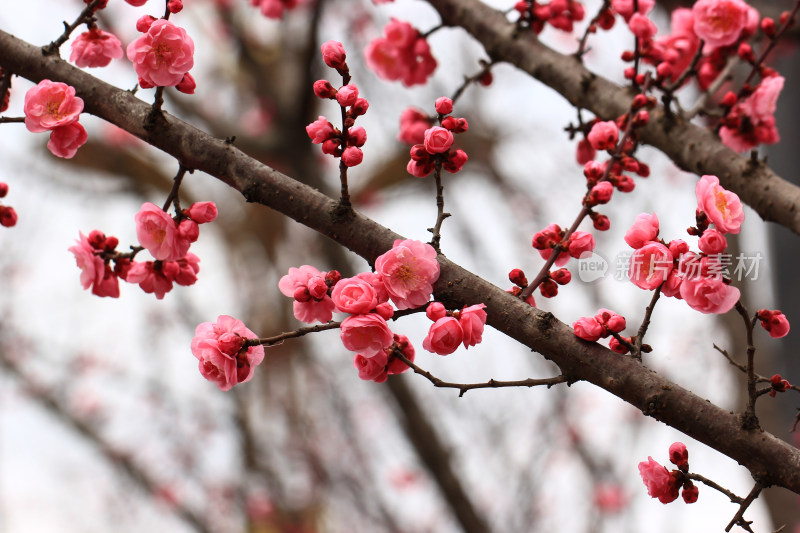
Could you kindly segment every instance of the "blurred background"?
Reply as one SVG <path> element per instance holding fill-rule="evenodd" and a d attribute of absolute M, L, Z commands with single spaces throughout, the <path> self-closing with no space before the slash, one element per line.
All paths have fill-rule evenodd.
<path fill-rule="evenodd" d="M 83 116 L 91 139 L 71 161 L 57 160 L 45 149 L 46 137 L 13 123 L 0 126 L 0 179 L 11 186 L 5 201 L 20 213 L 17 226 L 0 233 L 0 532 L 188 531 L 269 533 L 356 532 L 639 532 L 721 531 L 737 510 L 724 496 L 702 486 L 698 503 L 662 505 L 648 496 L 635 466 L 649 456 L 666 465 L 668 446 L 677 439 L 688 445 L 692 469 L 744 497 L 753 485 L 748 472 L 726 457 L 647 417 L 604 391 L 583 383 L 546 389 L 475 390 L 461 397 L 408 372 L 383 384 L 361 381 L 335 330 L 272 346 L 252 381 L 224 394 L 201 377 L 189 348 L 195 326 L 223 314 L 237 316 L 262 338 L 299 327 L 276 285 L 289 268 L 307 264 L 347 275 L 369 269 L 365 261 L 268 208 L 246 204 L 240 196 L 204 173 L 186 176 L 181 201 L 214 200 L 221 213 L 191 248 L 202 259 L 197 285 L 176 288 L 162 300 L 124 283 L 118 300 L 98 298 L 81 289 L 75 259 L 66 249 L 94 228 L 119 238 L 123 249 L 136 242 L 133 217 L 143 202 L 164 203 L 178 162 L 95 117 Z M 381 80 L 364 66 L 363 50 L 392 16 L 407 21 L 424 32 L 439 24 L 435 11 L 423 1 L 406 0 L 374 7 L 369 0 L 306 0 L 279 21 L 268 19 L 245 0 L 196 0 L 171 19 L 195 39 L 195 96 L 167 90 L 165 109 L 220 138 L 235 136 L 238 148 L 286 174 L 335 196 L 339 169 L 308 140 L 304 127 L 322 114 L 337 125 L 338 105 L 315 98 L 310 85 L 317 79 L 340 80 L 321 60 L 319 44 L 330 39 L 343 41 L 354 81 L 371 106 L 358 123 L 368 131 L 364 162 L 348 173 L 357 209 L 408 238 L 428 241 L 436 215 L 434 182 L 407 174 L 408 147 L 396 140 L 400 113 L 411 104 L 430 114 L 436 97 L 453 94 L 464 77 L 478 73 L 486 53 L 461 30 L 445 28 L 428 38 L 439 67 L 427 86 L 410 88 Z M 586 184 L 566 127 L 577 122 L 577 112 L 549 88 L 501 63 L 490 87 L 470 86 L 454 108 L 471 126 L 456 142 L 471 158 L 462 173 L 446 176 L 442 252 L 451 259 L 505 289 L 512 267 L 534 276 L 544 262 L 530 246 L 531 235 L 553 222 L 567 227 L 579 210 Z M 590 283 L 579 281 L 573 261 L 573 281 L 550 301 L 537 295 L 537 305 L 567 323 L 607 306 L 638 326 L 650 297 L 619 275 L 616 259 L 629 251 L 621 237 L 639 212 L 657 213 L 664 238 L 686 238 L 685 228 L 694 223 L 694 176 L 682 172 L 655 150 L 643 146 L 638 154 L 653 170 L 630 194 L 619 194 L 600 211 L 611 217 L 611 231 L 595 235 L 598 251 L 611 267 L 606 276 Z M 738 316 L 701 316 L 676 299 L 660 300 L 647 341 L 655 350 L 644 362 L 692 391 L 732 411 L 743 406 L 743 377 L 712 348 L 712 342 L 743 358 L 744 337 Z M 391 325 L 417 347 L 417 363 L 444 380 L 465 382 L 556 376 L 554 365 L 491 329 L 480 345 L 442 358 L 420 348 L 430 321 L 418 314 Z M 764 225 L 748 207 L 742 234 L 730 244 L 735 251 L 762 256 L 756 278 L 740 285 L 749 308 L 781 308 L 792 322 L 797 315 L 796 235 Z M 0 9 L 0 28 L 34 44 L 47 44 L 78 14 L 84 3 L 34 0 Z M 765 151 L 773 168 L 787 180 L 796 176 L 797 62 L 792 35 L 774 64 L 787 79 L 777 118 L 784 143 Z M 797 495 L 771 488 L 746 514 L 757 531 L 795 531 L 800 519 Z M 612 31 L 590 38 L 589 68 L 622 82 L 620 54 L 633 40 L 620 21 Z M 758 336 L 758 372 L 799 381 L 794 335 L 777 341 Z M 162 5 L 154 0 L 139 8 L 111 0 L 97 23 L 127 44 L 138 36 L 134 21 L 144 14 L 161 15 Z M 758 402 L 763 427 L 789 442 L 797 399 L 787 394 Z M 134 88 L 137 78 L 126 58 L 91 73 L 122 88 Z M 571 35 L 548 28 L 540 37 L 559 51 L 574 52 L 582 25 Z M 20 116 L 29 81 L 14 79 L 8 116 Z M 654 17 L 664 34 L 675 2 L 659 2 Z M 779 12 L 792 2 L 765 2 L 766 9 Z M 689 87 L 681 93 L 688 107 L 697 95 Z M 602 2 L 586 1 L 588 19 Z M 151 102 L 154 90 L 139 90 L 138 97 Z M 500 10 L 512 2 L 491 1 Z"/>

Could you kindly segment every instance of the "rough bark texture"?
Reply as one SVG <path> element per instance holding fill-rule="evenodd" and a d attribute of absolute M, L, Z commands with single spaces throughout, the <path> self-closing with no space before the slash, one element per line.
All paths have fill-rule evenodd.
<path fill-rule="evenodd" d="M 604 120 L 612 120 L 628 111 L 633 95 L 631 91 L 587 70 L 577 58 L 558 53 L 540 43 L 531 30 L 516 33 L 515 26 L 500 12 L 476 0 L 427 0 L 439 13 L 444 24 L 462 27 L 481 43 L 490 57 L 495 61 L 508 62 L 552 88 L 574 105 L 591 111 Z M 680 168 L 700 175 L 709 174 L 718 176 L 723 186 L 736 193 L 764 219 L 784 226 L 796 233 L 800 233 L 800 188 L 781 178 L 763 163 L 754 163 L 723 145 L 714 133 L 675 117 L 667 117 L 660 106 L 651 111 L 649 124 L 638 131 L 642 141 L 661 150 Z"/>
<path fill-rule="evenodd" d="M 763 485 L 780 485 L 800 494 L 800 451 L 761 430 L 742 430 L 738 415 L 724 410 L 661 376 L 631 358 L 621 356 L 597 344 L 582 341 L 574 335 L 571 327 L 557 320 L 554 316 L 531 307 L 440 255 L 441 275 L 434 292 L 437 299 L 454 307 L 485 302 L 490 325 L 556 363 L 571 381 L 585 380 L 599 386 L 638 408 L 644 413 L 673 427 L 738 461 Z M 45 78 L 73 85 L 86 104 L 85 110 L 121 127 L 176 158 L 186 167 L 203 171 L 221 180 L 242 193 L 247 200 L 268 206 L 325 235 L 371 262 L 388 249 L 399 235 L 358 213 L 337 214 L 337 201 L 247 156 L 230 144 L 215 138 L 165 113 L 154 121 L 149 118 L 150 106 L 129 93 L 107 84 L 57 58 L 43 56 L 40 49 L 0 31 L 0 66 L 35 83 Z M 458 0 L 468 6 L 472 2 Z"/>

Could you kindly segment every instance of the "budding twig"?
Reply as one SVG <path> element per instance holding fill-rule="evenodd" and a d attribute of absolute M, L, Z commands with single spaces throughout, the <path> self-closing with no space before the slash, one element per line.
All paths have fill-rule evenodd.
<path fill-rule="evenodd" d="M 734 307 L 743 319 L 745 324 L 747 335 L 747 380 L 748 402 L 742 421 L 744 425 L 751 429 L 756 429 L 759 425 L 757 417 L 755 413 L 755 402 L 757 397 L 756 390 L 756 377 L 754 371 L 754 360 L 755 348 L 753 338 L 753 331 L 757 317 L 755 316 L 751 319 L 747 310 L 739 299 Z"/>
<path fill-rule="evenodd" d="M 440 246 L 440 242 L 441 236 L 440 232 L 443 220 L 452 215 L 444 212 L 443 185 L 441 177 L 442 163 L 441 158 L 436 159 L 434 169 L 434 174 L 437 191 L 437 195 L 436 199 L 437 205 L 437 219 L 433 228 L 429 228 L 429 230 L 433 235 L 431 246 L 439 253 L 441 253 Z"/>
<path fill-rule="evenodd" d="M 299 329 L 283 333 L 271 337 L 255 339 L 246 339 L 243 346 L 247 347 L 260 345 L 265 346 L 271 346 L 282 343 L 286 339 L 302 337 L 307 334 L 322 331 L 339 328 L 342 322 L 336 321 L 332 321 L 325 324 L 298 328 Z"/>
<path fill-rule="evenodd" d="M 762 487 L 760 483 L 756 482 L 748 496 L 739 502 L 740 504 L 739 509 L 725 529 L 726 533 L 730 531 L 734 525 L 738 525 L 747 531 L 753 532 L 749 526 L 752 522 L 745 521 L 743 515 L 746 510 L 759 495 L 763 487 Z"/>
<path fill-rule="evenodd" d="M 68 24 L 64 22 L 65 31 L 54 41 L 42 48 L 42 53 L 45 55 L 51 55 L 56 53 L 59 49 L 69 38 L 72 32 L 79 26 L 85 22 L 88 23 L 93 19 L 93 15 L 95 8 L 99 4 L 101 0 L 92 0 L 83 10 L 72 24 Z"/>

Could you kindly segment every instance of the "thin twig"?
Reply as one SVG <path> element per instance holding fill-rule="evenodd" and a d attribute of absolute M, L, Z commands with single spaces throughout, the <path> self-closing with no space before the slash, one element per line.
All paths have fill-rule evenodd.
<path fill-rule="evenodd" d="M 703 92 L 692 108 L 685 113 L 684 120 L 690 120 L 703 110 L 709 98 L 715 94 L 721 87 L 724 83 L 730 79 L 733 68 L 738 64 L 740 60 L 738 55 L 733 55 L 728 60 L 725 66 L 706 91 Z"/>
<path fill-rule="evenodd" d="M 437 159 L 435 162 L 434 173 L 436 188 L 437 218 L 434 227 L 428 229 L 433 235 L 431 246 L 439 253 L 441 253 L 440 244 L 441 235 L 440 233 L 442 224 L 445 219 L 451 215 L 448 213 L 444 212 L 443 185 L 441 177 L 442 163 L 441 159 Z"/>
<path fill-rule="evenodd" d="M 512 381 L 502 381 L 491 379 L 487 382 L 470 384 L 447 382 L 436 377 L 429 372 L 421 368 L 403 355 L 400 350 L 394 350 L 392 355 L 400 360 L 408 366 L 416 373 L 428 379 L 435 387 L 459 389 L 459 397 L 463 396 L 468 390 L 484 388 L 523 387 L 546 386 L 549 388 L 556 384 L 568 382 L 566 376 L 562 375 L 551 378 L 535 379 L 531 378 L 522 380 Z"/>
<path fill-rule="evenodd" d="M 775 47 L 782 36 L 790 26 L 791 26 L 795 16 L 800 8 L 800 0 L 796 0 L 793 8 L 785 23 L 781 27 L 770 41 L 766 49 L 760 54 L 743 84 L 748 84 L 756 72 L 760 71 L 760 66 Z"/>
<path fill-rule="evenodd" d="M 750 522 L 746 522 L 743 517 L 744 513 L 750 505 L 759 495 L 762 489 L 761 483 L 756 482 L 751 491 L 745 499 L 739 502 L 740 506 L 737 512 L 725 529 L 726 533 L 730 531 L 734 525 L 738 525 L 749 531 L 752 531 L 749 526 Z"/>
<path fill-rule="evenodd" d="M 472 84 L 480 81 L 484 75 L 488 73 L 495 62 L 491 61 L 479 60 L 479 62 L 483 68 L 478 73 L 471 76 L 465 76 L 463 82 L 456 90 L 451 98 L 454 103 L 461 97 L 466 89 Z"/>
<path fill-rule="evenodd" d="M 0 123 L 24 123 L 25 119 L 25 117 L 0 117 Z"/>
<path fill-rule="evenodd" d="M 596 32 L 596 25 L 602 13 L 609 9 L 611 2 L 610 0 L 604 0 L 602 5 L 595 16 L 590 21 L 579 42 L 578 50 L 575 52 L 574 56 L 579 59 L 582 59 L 583 55 L 587 52 L 586 45 L 588 37 L 591 32 L 590 29 L 594 26 Z"/>
<path fill-rule="evenodd" d="M 179 190 L 184 176 L 188 169 L 181 164 L 180 163 L 178 172 L 173 181 L 173 186 L 162 208 L 162 210 L 166 212 L 171 204 L 174 203 L 176 212 L 180 217 L 181 210 L 179 198 Z"/>
<path fill-rule="evenodd" d="M 341 327 L 341 322 L 336 321 L 332 321 L 324 324 L 306 327 L 302 327 L 290 332 L 287 332 L 271 337 L 255 339 L 247 339 L 244 344 L 244 346 L 254 346 L 258 345 L 267 346 L 272 346 L 281 343 L 287 339 L 300 337 L 310 333 L 334 329 Z"/>
<path fill-rule="evenodd" d="M 61 46 L 68 40 L 72 32 L 79 26 L 85 22 L 89 22 L 93 18 L 93 14 L 96 6 L 100 3 L 101 0 L 92 0 L 84 9 L 75 21 L 71 25 L 64 22 L 65 30 L 59 38 L 42 48 L 43 55 L 51 55 L 57 52 Z"/>
<path fill-rule="evenodd" d="M 736 310 L 744 320 L 747 338 L 747 380 L 748 402 L 743 419 L 743 424 L 749 428 L 754 429 L 758 427 L 758 420 L 755 413 L 756 391 L 756 377 L 754 371 L 754 362 L 755 348 L 753 338 L 753 331 L 756 318 L 751 319 L 747 310 L 739 299 L 735 306 Z"/>
<path fill-rule="evenodd" d="M 691 473 L 686 473 L 683 475 L 687 478 L 697 481 L 699 481 L 708 486 L 722 493 L 728 497 L 732 503 L 740 504 L 745 500 L 732 492 L 724 488 L 713 481 L 699 474 Z"/>
<path fill-rule="evenodd" d="M 665 281 L 655 289 L 654 293 L 648 306 L 647 306 L 645 314 L 636 336 L 634 347 L 636 351 L 632 351 L 632 356 L 641 361 L 641 355 L 643 340 L 649 326 L 651 317 L 655 306 L 660 296 L 663 285 L 667 281 Z"/>

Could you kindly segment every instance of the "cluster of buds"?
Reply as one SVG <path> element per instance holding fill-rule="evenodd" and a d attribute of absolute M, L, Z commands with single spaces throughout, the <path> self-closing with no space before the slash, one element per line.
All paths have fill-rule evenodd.
<path fill-rule="evenodd" d="M 521 269 L 516 268 L 509 271 L 509 279 L 515 286 L 506 291 L 516 297 L 519 297 L 528 286 L 528 281 L 524 273 Z M 525 301 L 535 308 L 536 304 L 532 293 Z"/>
<path fill-rule="evenodd" d="M 769 334 L 772 338 L 780 338 L 786 336 L 790 330 L 790 325 L 788 320 L 784 314 L 778 310 L 758 310 L 756 316 L 760 321 L 761 325 Z"/>
<path fill-rule="evenodd" d="M 467 306 L 460 310 L 448 311 L 442 303 L 434 301 L 429 304 L 426 310 L 426 316 L 434 322 L 423 342 L 423 349 L 441 355 L 448 355 L 452 353 L 463 343 L 465 348 L 481 343 L 484 326 L 488 315 L 484 310 L 486 306 L 482 304 Z"/>
<path fill-rule="evenodd" d="M 465 118 L 457 118 L 451 115 L 453 108 L 453 101 L 446 97 L 441 97 L 436 100 L 435 105 L 440 126 L 434 126 L 424 131 L 422 143 L 413 145 L 409 153 L 411 158 L 407 166 L 407 171 L 415 177 L 426 177 L 439 165 L 450 173 L 455 173 L 461 170 L 468 158 L 466 153 L 459 149 L 451 150 L 454 140 L 454 135 L 468 131 L 468 124 Z"/>
<path fill-rule="evenodd" d="M 693 484 L 689 475 L 688 451 L 683 443 L 675 442 L 669 448 L 670 461 L 679 468 L 670 471 L 648 456 L 648 461 L 639 463 L 638 467 L 640 474 L 650 496 L 658 499 L 661 503 L 666 504 L 676 500 L 680 494 L 688 505 L 697 501 L 699 493 L 698 488 Z"/>
<path fill-rule="evenodd" d="M 16 225 L 18 218 L 17 214 L 14 208 L 0 204 L 0 225 L 7 227 L 12 227 Z M 9 186 L 4 182 L 0 182 L 0 198 L 4 198 L 8 194 Z"/>
<path fill-rule="evenodd" d="M 305 128 L 313 144 L 322 144 L 322 152 L 340 159 L 345 166 L 350 167 L 360 164 L 364 158 L 361 148 L 365 143 L 367 137 L 364 127 L 354 127 L 355 120 L 367 111 L 369 104 L 367 100 L 359 96 L 359 90 L 355 84 L 348 83 L 350 78 L 349 69 L 346 62 L 346 55 L 342 44 L 335 41 L 328 41 L 321 46 L 323 59 L 328 66 L 335 69 L 343 78 L 344 85 L 337 89 L 327 80 L 317 80 L 313 86 L 314 93 L 318 98 L 334 100 L 340 105 L 344 119 L 343 128 L 339 131 L 325 116 L 319 116 L 317 120 Z"/>
<path fill-rule="evenodd" d="M 582 339 L 592 342 L 595 342 L 601 338 L 612 336 L 609 342 L 609 348 L 613 351 L 623 354 L 627 353 L 628 349 L 626 345 L 618 340 L 616 336 L 618 334 L 626 328 L 626 321 L 624 317 L 608 309 L 600 309 L 594 317 L 581 317 L 573 323 L 573 328 L 575 335 Z M 630 344 L 632 342 L 630 338 L 620 337 Z"/>
<path fill-rule="evenodd" d="M 563 266 L 568 262 L 570 257 L 580 258 L 583 254 L 594 251 L 595 243 L 593 236 L 589 232 L 577 231 L 573 232 L 569 237 L 565 239 L 566 231 L 556 224 L 551 224 L 544 229 L 538 232 L 533 236 L 532 243 L 533 248 L 537 249 L 543 259 L 548 260 L 557 248 L 559 254 L 555 261 L 556 266 Z"/>
<path fill-rule="evenodd" d="M 513 8 L 520 14 L 519 23 L 531 28 L 537 34 L 542 32 L 546 24 L 568 33 L 573 31 L 574 23 L 582 21 L 585 15 L 585 9 L 580 2 L 573 0 L 551 0 L 547 5 L 534 1 L 519 0 Z"/>

